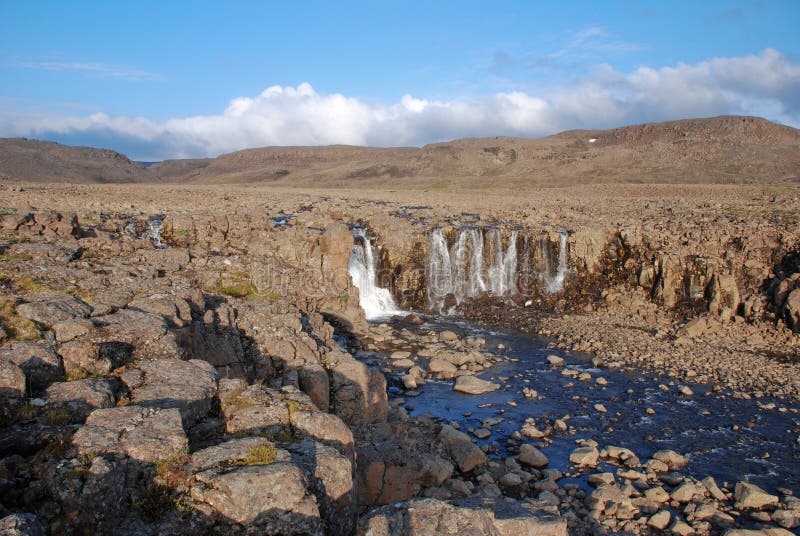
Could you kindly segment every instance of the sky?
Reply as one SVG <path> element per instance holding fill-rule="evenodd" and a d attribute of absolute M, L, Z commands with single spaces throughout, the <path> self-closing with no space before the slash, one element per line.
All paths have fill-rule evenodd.
<path fill-rule="evenodd" d="M 572 129 L 610 128 L 636 123 L 731 114 L 755 115 L 800 128 L 800 1 L 608 1 L 320 2 L 88 1 L 0 0 L 0 137 L 25 137 L 115 149 L 139 161 L 212 156 L 245 148 L 276 145 L 326 145 L 415 146 L 462 137 L 503 135 L 537 137 Z"/>

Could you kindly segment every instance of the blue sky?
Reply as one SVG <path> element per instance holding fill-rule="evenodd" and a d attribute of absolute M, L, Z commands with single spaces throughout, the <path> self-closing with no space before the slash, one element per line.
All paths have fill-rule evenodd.
<path fill-rule="evenodd" d="M 800 1 L 719 2 L 268 2 L 57 2 L 0 0 L 0 136 L 22 136 L 113 148 L 139 159 L 214 155 L 251 146 L 342 143 L 380 145 L 416 145 L 464 136 L 503 135 L 540 136 L 571 128 L 606 128 L 630 123 L 732 113 L 752 114 L 800 127 Z"/>

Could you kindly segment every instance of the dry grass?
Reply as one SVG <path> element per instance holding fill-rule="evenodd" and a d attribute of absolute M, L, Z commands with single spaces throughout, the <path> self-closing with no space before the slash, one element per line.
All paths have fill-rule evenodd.
<path fill-rule="evenodd" d="M 235 465 L 248 466 L 270 465 L 270 464 L 274 463 L 277 457 L 277 448 L 271 445 L 262 445 L 264 446 L 255 447 L 249 450 L 244 458 L 235 463 Z"/>
<path fill-rule="evenodd" d="M 16 314 L 16 308 L 15 303 L 12 299 L 0 296 L 0 322 L 12 340 L 20 341 L 31 340 L 36 340 L 40 338 L 41 334 L 35 323 Z"/>

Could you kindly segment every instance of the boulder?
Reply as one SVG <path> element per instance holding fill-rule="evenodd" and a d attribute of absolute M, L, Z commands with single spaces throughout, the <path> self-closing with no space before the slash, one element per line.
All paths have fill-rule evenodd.
<path fill-rule="evenodd" d="M 664 449 L 666 450 L 659 450 L 652 455 L 652 458 L 666 464 L 671 469 L 681 469 L 687 465 L 688 461 L 684 456 L 672 450 Z"/>
<path fill-rule="evenodd" d="M 219 514 L 228 522 L 247 526 L 249 532 L 265 534 L 306 535 L 324 535 L 323 524 L 314 496 L 308 491 L 308 483 L 302 469 L 289 462 L 277 461 L 271 464 L 234 466 L 223 469 L 214 468 L 195 474 L 195 482 L 191 488 L 191 496 L 198 504 L 197 509 L 210 515 Z"/>
<path fill-rule="evenodd" d="M 555 516 L 523 508 L 519 503 L 486 499 L 466 502 L 458 506 L 436 499 L 415 499 L 407 502 L 398 503 L 368 512 L 359 522 L 357 534 L 361 536 L 412 536 L 426 534 L 462 534 L 495 536 L 504 535 L 534 534 L 545 536 L 567 536 L 567 522 Z"/>
<path fill-rule="evenodd" d="M 0 519 L 0 535 L 5 536 L 42 536 L 46 533 L 35 515 L 30 513 L 21 513 L 19 514 L 13 514 Z"/>
<path fill-rule="evenodd" d="M 188 361 L 172 360 L 151 360 L 140 362 L 136 368 L 143 374 L 141 384 L 128 386 L 131 391 L 131 399 L 140 406 L 163 408 L 179 408 L 187 427 L 195 424 L 210 412 L 217 389 L 218 376 L 213 366 L 207 362 L 193 359 Z"/>
<path fill-rule="evenodd" d="M 355 528 L 358 506 L 353 477 L 353 464 L 335 449 L 315 442 L 305 441 L 300 443 L 290 444 L 285 447 L 292 455 L 292 461 L 304 470 L 309 484 L 309 489 L 315 496 L 324 525 L 324 533 L 328 535 L 343 536 L 352 534 Z"/>
<path fill-rule="evenodd" d="M 343 419 L 349 425 L 355 425 L 385 422 L 388 414 L 388 402 L 385 376 L 378 371 L 371 369 L 348 354 L 344 355 L 339 354 L 335 356 L 329 355 L 329 368 L 332 378 L 332 402 L 334 413 Z"/>
<path fill-rule="evenodd" d="M 460 392 L 473 395 L 479 395 L 494 391 L 500 388 L 499 384 L 471 376 L 459 376 L 456 380 L 454 386 L 454 390 Z"/>
<path fill-rule="evenodd" d="M 469 436 L 459 431 L 448 425 L 443 425 L 439 435 L 439 439 L 445 447 L 450 456 L 462 472 L 469 472 L 479 465 L 486 463 L 487 458 L 484 452 L 470 440 Z"/>
<path fill-rule="evenodd" d="M 0 360 L 0 398 L 8 397 L 11 398 L 23 398 L 26 394 L 26 377 L 21 368 L 9 360 Z"/>
<path fill-rule="evenodd" d="M 0 347 L 0 362 L 7 362 L 17 366 L 25 374 L 28 384 L 33 391 L 41 391 L 53 382 L 64 378 L 64 371 L 61 361 L 55 352 L 52 344 L 46 341 L 37 341 L 35 342 L 13 342 Z"/>
<path fill-rule="evenodd" d="M 569 461 L 573 464 L 582 467 L 593 467 L 597 466 L 600 453 L 595 447 L 583 446 L 585 447 L 580 447 L 573 450 L 569 457 Z"/>
<path fill-rule="evenodd" d="M 523 444 L 520 448 L 520 452 L 517 458 L 521 463 L 537 468 L 542 468 L 548 465 L 549 461 L 547 457 L 533 445 L 527 444 Z"/>
<path fill-rule="evenodd" d="M 565 359 L 557 355 L 552 354 L 547 356 L 547 362 L 553 367 L 565 367 L 566 363 Z"/>
<path fill-rule="evenodd" d="M 800 332 L 800 286 L 791 292 L 787 297 L 783 305 L 782 310 L 783 315 L 787 323 L 792 330 L 797 333 Z"/>
<path fill-rule="evenodd" d="M 84 454 L 122 454 L 143 462 L 152 462 L 188 451 L 188 441 L 183 428 L 180 410 L 173 408 L 167 409 L 149 408 L 133 405 L 126 407 L 99 409 L 92 412 L 87 419 L 85 425 L 74 434 L 72 443 Z"/>
<path fill-rule="evenodd" d="M 247 386 L 242 380 L 222 379 L 219 385 L 221 406 L 226 420 L 226 432 L 230 434 L 264 434 L 276 436 L 289 429 L 290 420 L 288 407 L 280 393 L 272 389 L 258 385 Z"/>
<path fill-rule="evenodd" d="M 54 408 L 66 410 L 69 414 L 72 422 L 82 422 L 96 409 L 115 407 L 117 400 L 118 380 L 114 378 L 90 378 L 67 382 L 57 382 L 51 385 L 46 391 L 48 408 Z"/>
<path fill-rule="evenodd" d="M 439 375 L 443 379 L 447 380 L 451 379 L 455 376 L 458 369 L 454 364 L 444 359 L 434 358 L 429 361 L 427 369 L 430 373 Z"/>
<path fill-rule="evenodd" d="M 734 492 L 735 500 L 735 507 L 739 509 L 759 509 L 765 506 L 777 504 L 780 500 L 777 496 L 769 494 L 759 487 L 753 484 L 746 482 L 740 482 L 736 484 Z"/>
<path fill-rule="evenodd" d="M 16 306 L 16 310 L 19 315 L 48 327 L 62 321 L 77 319 L 88 318 L 93 308 L 78 298 L 68 294 L 48 293 L 26 295 L 27 302 Z"/>

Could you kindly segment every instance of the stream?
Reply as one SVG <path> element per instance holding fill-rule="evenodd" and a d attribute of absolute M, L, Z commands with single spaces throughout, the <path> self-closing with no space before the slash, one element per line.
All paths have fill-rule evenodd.
<path fill-rule="evenodd" d="M 481 327 L 441 317 L 430 317 L 423 325 L 412 328 L 398 320 L 398 326 L 421 334 L 431 331 L 452 330 L 462 336 L 480 337 L 486 340 L 486 349 L 511 359 L 488 369 L 478 376 L 501 384 L 500 390 L 477 396 L 467 395 L 453 391 L 452 381 L 430 381 L 408 396 L 397 376 L 389 375 L 389 397 L 400 401 L 412 417 L 427 413 L 446 422 L 457 422 L 464 431 L 482 428 L 482 420 L 499 417 L 503 421 L 492 427 L 490 437 L 478 441 L 479 445 L 492 444 L 492 457 L 508 456 L 507 439 L 532 416 L 540 430 L 557 419 L 569 416 L 566 424 L 577 429 L 576 433 L 552 431 L 549 446 L 539 440 L 523 439 L 541 448 L 550 461 L 549 466 L 564 471 L 570 470 L 569 455 L 578 439 L 594 439 L 603 447 L 611 445 L 630 449 L 644 462 L 657 450 L 672 449 L 686 456 L 690 463 L 683 471 L 699 479 L 711 475 L 720 483 L 747 480 L 773 492 L 778 487 L 800 490 L 800 406 L 777 399 L 735 399 L 727 391 L 713 392 L 709 385 L 687 384 L 695 394 L 687 397 L 678 393 L 678 386 L 665 377 L 594 367 L 590 356 L 548 348 L 546 341 L 523 334 Z M 552 368 L 545 358 L 553 353 L 566 359 L 566 368 L 589 373 L 592 380 L 584 381 L 562 375 L 562 368 Z M 374 358 L 365 360 L 372 366 L 380 366 L 389 361 L 386 356 L 372 352 Z M 526 398 L 521 390 L 526 387 L 537 390 L 539 398 Z M 593 408 L 599 402 L 608 410 L 602 414 Z M 607 385 L 596 384 L 597 377 L 605 378 Z M 575 481 L 586 486 L 585 477 Z"/>

